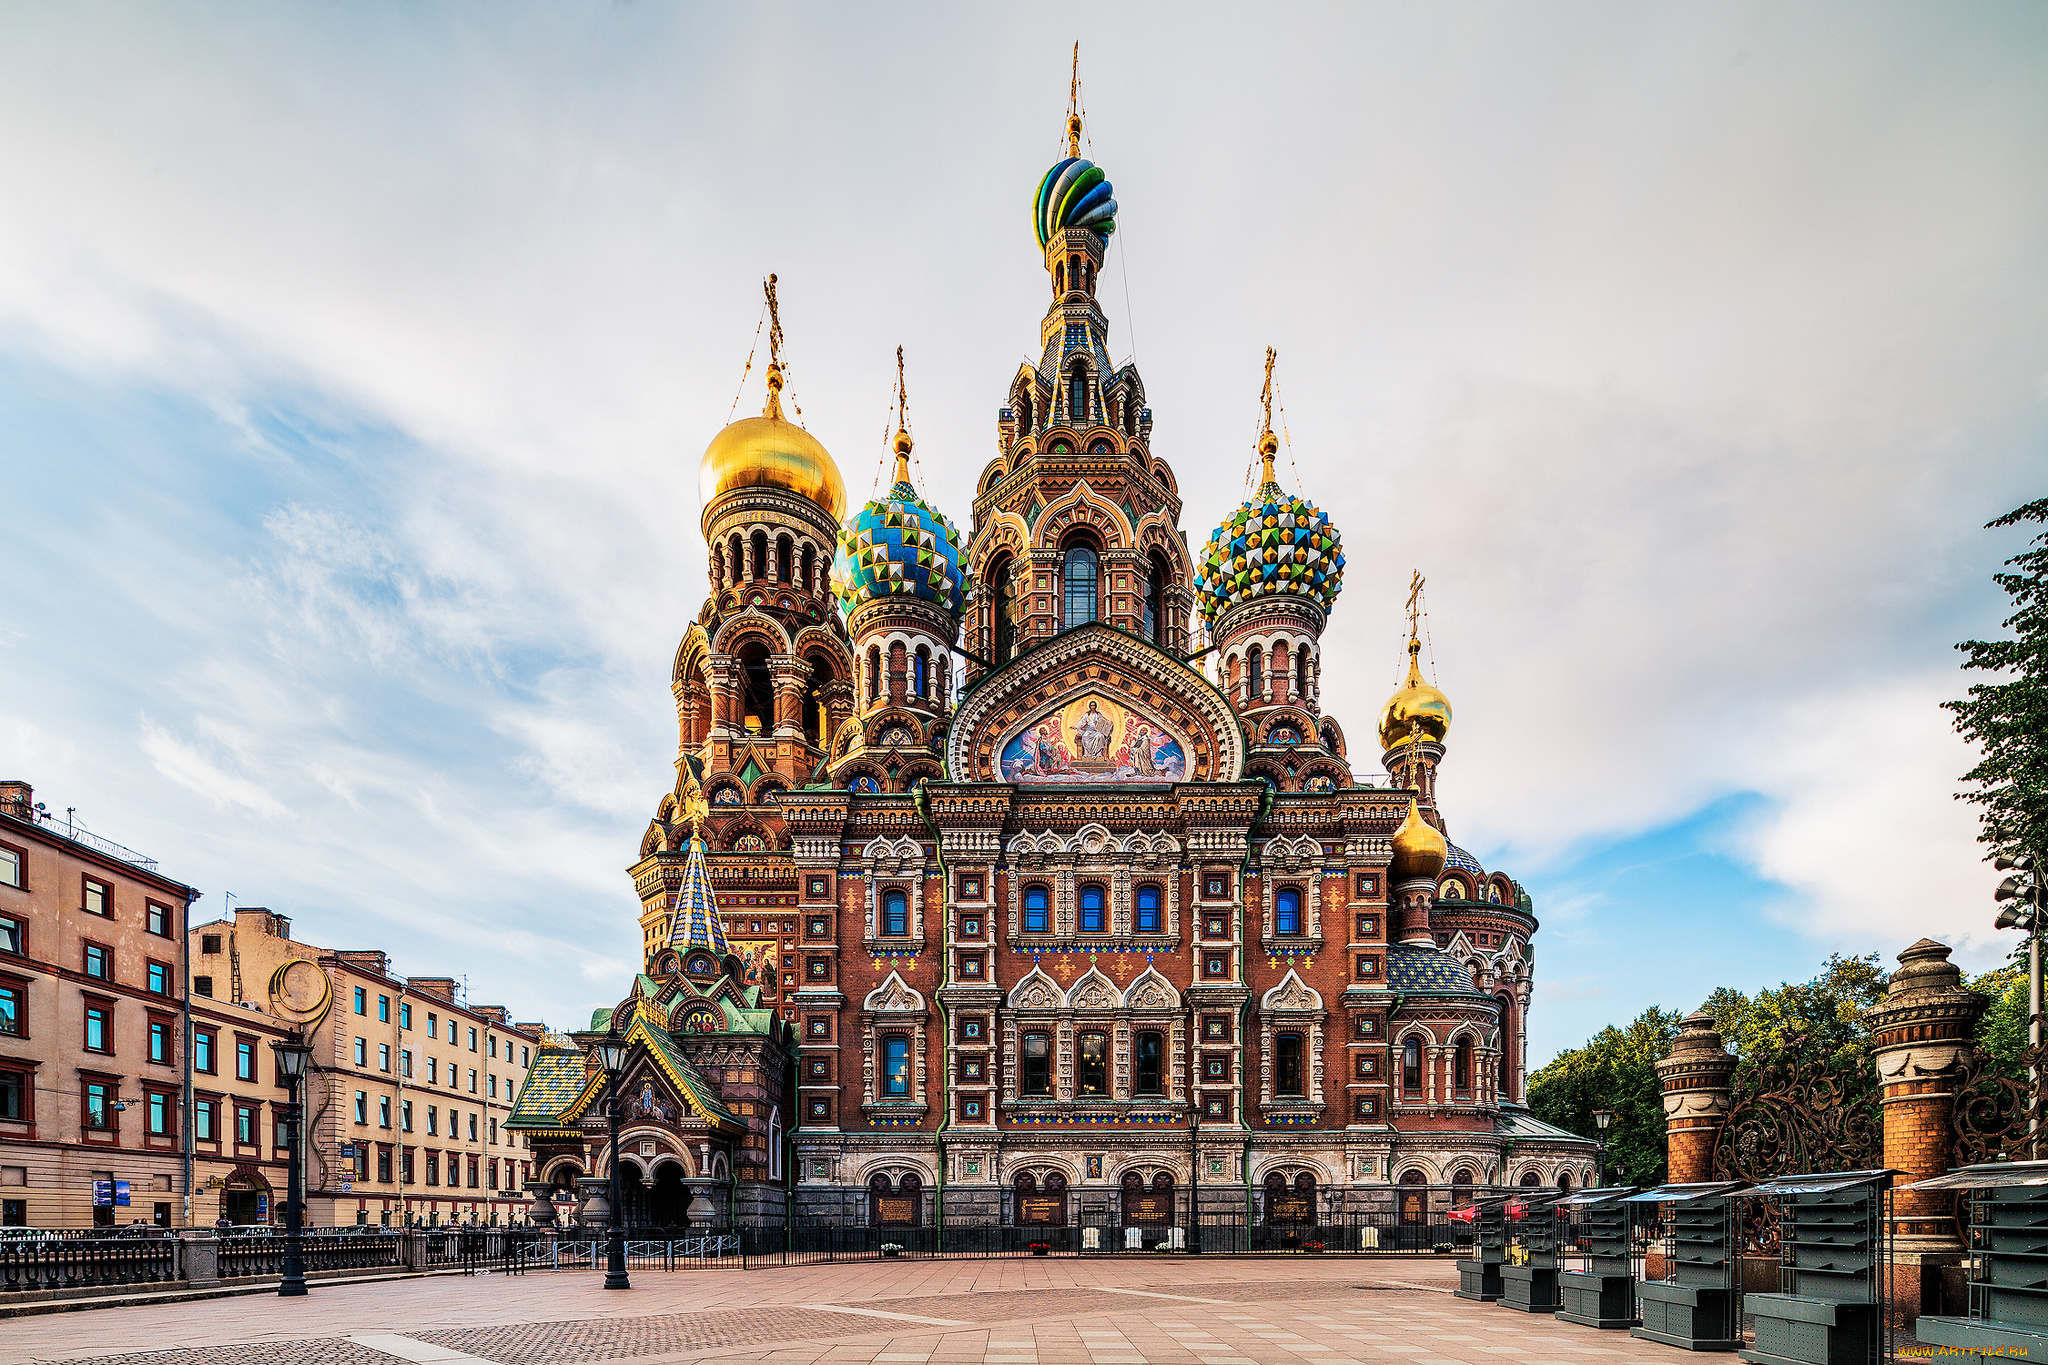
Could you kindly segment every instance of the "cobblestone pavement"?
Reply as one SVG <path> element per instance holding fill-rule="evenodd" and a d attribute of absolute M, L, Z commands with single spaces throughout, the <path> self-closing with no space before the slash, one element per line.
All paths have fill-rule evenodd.
<path fill-rule="evenodd" d="M 789 1365 L 1411 1365 L 1613 1365 L 1637 1361 L 1684 1365 L 1677 1353 L 1651 1343 L 1451 1298 L 1453 1261 L 1329 1258 L 1198 1260 L 1044 1259 L 853 1263 L 742 1271 L 636 1272 L 632 1292 L 609 1292 L 588 1272 L 432 1279 L 321 1288 L 287 1305 L 268 1295 L 107 1309 L 0 1322 L 0 1365 L 402 1365 L 572 1365 L 615 1360 L 627 1365 L 752 1361 Z"/>

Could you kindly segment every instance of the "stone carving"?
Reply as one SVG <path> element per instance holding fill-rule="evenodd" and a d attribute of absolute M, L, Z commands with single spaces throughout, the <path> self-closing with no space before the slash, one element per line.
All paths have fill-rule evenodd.
<path fill-rule="evenodd" d="M 898 972 L 893 971 L 880 985 L 866 996 L 862 1007 L 867 1011 L 875 1013 L 920 1014 L 926 1011 L 926 1003 L 924 997 L 904 981 Z"/>
<path fill-rule="evenodd" d="M 1035 970 L 1020 982 L 1010 993 L 1009 1006 L 1013 1010 L 1047 1011 L 1059 1008 L 1064 1000 L 1064 994 L 1056 984 L 1039 970 Z"/>
<path fill-rule="evenodd" d="M 1125 994 L 1125 1003 L 1129 1008 L 1139 1010 L 1163 1010 L 1179 1008 L 1180 995 L 1155 969 L 1149 969 L 1134 980 Z"/>
<path fill-rule="evenodd" d="M 1098 971 L 1091 968 L 1089 973 L 1076 982 L 1068 995 L 1068 1003 L 1072 1008 L 1098 1010 L 1116 1008 L 1121 1002 L 1120 994 L 1112 982 Z"/>
<path fill-rule="evenodd" d="M 1267 992 L 1261 1001 L 1261 1008 L 1268 1011 L 1311 1012 L 1323 1010 L 1323 1001 L 1318 992 L 1306 985 L 1294 970 L 1290 970 L 1280 983 Z"/>

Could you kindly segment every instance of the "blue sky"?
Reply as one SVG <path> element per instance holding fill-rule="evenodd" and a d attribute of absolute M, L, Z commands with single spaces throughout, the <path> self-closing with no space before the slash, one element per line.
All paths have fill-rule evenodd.
<path fill-rule="evenodd" d="M 1442 787 L 1454 839 L 1531 886 L 1543 921 L 1531 1053 L 1538 1059 L 1642 1008 L 1810 976 L 1825 955 L 1944 938 L 1974 967 L 2000 957 L 1970 815 L 1951 795 L 1969 758 L 1935 706 L 1962 686 L 1951 645 L 2004 614 L 1988 575 L 2020 542 L 1981 523 L 2040 493 L 2048 415 L 2047 15 L 2036 5 L 1499 5 L 1042 10 L 1027 26 L 992 10 L 503 5 L 405 8 L 62 6 L 0 15 L 0 475 L 16 588 L 0 605 L 0 768 L 208 893 L 281 909 L 315 942 L 390 949 L 404 972 L 466 975 L 477 998 L 566 1025 L 615 994 L 638 945 L 626 865 L 673 770 L 669 659 L 705 588 L 694 481 L 700 450 L 733 410 L 768 271 L 780 273 L 796 401 L 861 498 L 881 475 L 895 346 L 905 346 L 922 487 L 962 515 L 1010 373 L 1034 351 L 1044 288 L 1024 205 L 1058 148 L 1069 43 L 1081 36 L 1091 144 L 1123 206 L 1105 282 L 1115 348 L 1137 359 L 1198 541 L 1247 483 L 1264 346 L 1278 346 L 1287 441 L 1281 472 L 1343 526 L 1351 565 L 1329 637 L 1326 696 L 1367 772 L 1371 720 L 1402 671 L 1400 605 L 1411 570 L 1430 577 L 1430 667 L 1458 710 Z"/>

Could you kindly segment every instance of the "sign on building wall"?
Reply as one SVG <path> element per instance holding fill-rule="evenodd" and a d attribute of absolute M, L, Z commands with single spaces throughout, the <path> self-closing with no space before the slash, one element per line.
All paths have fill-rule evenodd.
<path fill-rule="evenodd" d="M 112 1181 L 96 1180 L 92 1182 L 93 1192 L 93 1203 L 95 1207 L 130 1207 L 131 1182 L 118 1180 Z"/>

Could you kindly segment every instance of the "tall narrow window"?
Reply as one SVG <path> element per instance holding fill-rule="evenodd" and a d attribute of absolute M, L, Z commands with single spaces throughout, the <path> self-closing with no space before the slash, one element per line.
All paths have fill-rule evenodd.
<path fill-rule="evenodd" d="M 1419 1096 L 1422 1090 L 1422 1068 L 1421 1047 L 1419 1039 L 1411 1036 L 1404 1041 L 1402 1051 L 1402 1087 L 1407 1096 Z"/>
<path fill-rule="evenodd" d="M 1088 423 L 1088 395 L 1086 373 L 1084 369 L 1077 365 L 1071 374 L 1069 396 L 1069 424 L 1078 428 Z"/>
<path fill-rule="evenodd" d="M 792 546 L 788 537 L 779 537 L 776 546 L 776 577 L 778 581 L 787 584 L 793 581 L 792 564 Z"/>
<path fill-rule="evenodd" d="M 1094 621 L 1097 615 L 1098 556 L 1091 545 L 1076 543 L 1066 550 L 1063 571 L 1065 610 L 1065 628 L 1071 628 Z"/>
<path fill-rule="evenodd" d="M 909 921 L 906 894 L 900 890 L 888 890 L 883 895 L 883 934 L 893 936 L 903 936 L 909 934 Z"/>
<path fill-rule="evenodd" d="M 1015 606 L 1012 582 L 1012 561 L 1006 555 L 995 560 L 989 571 L 989 584 L 992 590 L 990 611 L 994 661 L 1000 663 L 1010 658 L 1015 650 Z"/>
<path fill-rule="evenodd" d="M 1079 927 L 1081 932 L 1099 933 L 1104 931 L 1104 891 L 1100 885 L 1092 884 L 1081 887 L 1079 895 Z"/>
<path fill-rule="evenodd" d="M 1295 676 L 1294 689 L 1294 698 L 1297 703 L 1305 703 L 1309 694 L 1310 664 L 1310 651 L 1305 647 L 1297 646 L 1294 655 Z"/>
<path fill-rule="evenodd" d="M 1471 1086 L 1473 1054 L 1472 1044 L 1469 1038 L 1462 1038 L 1458 1043 L 1453 1055 L 1453 1087 L 1461 1091 L 1469 1090 Z"/>
<path fill-rule="evenodd" d="M 883 1095 L 894 1098 L 908 1097 L 910 1093 L 910 1044 L 908 1038 L 900 1035 L 892 1035 L 885 1039 L 883 1053 Z"/>
<path fill-rule="evenodd" d="M 1025 1096 L 1047 1096 L 1051 1095 L 1050 1068 L 1050 1037 L 1044 1033 L 1025 1033 L 1022 1038 L 1021 1054 L 1022 1060 L 1021 1089 Z"/>
<path fill-rule="evenodd" d="M 1107 1094 L 1107 1036 L 1098 1032 L 1087 1032 L 1079 1035 L 1076 1041 L 1077 1079 L 1077 1094 L 1084 1096 L 1099 1096 Z"/>
<path fill-rule="evenodd" d="M 1275 1038 L 1275 1094 L 1283 1096 L 1303 1096 L 1302 1037 L 1297 1033 L 1282 1033 Z"/>
<path fill-rule="evenodd" d="M 1023 897 L 1023 928 L 1025 932 L 1041 933 L 1049 931 L 1049 899 L 1047 889 L 1043 886 L 1030 886 L 1025 889 Z"/>
<path fill-rule="evenodd" d="M 1140 1032 L 1135 1038 L 1135 1092 L 1140 1095 L 1158 1095 L 1163 1093 L 1162 1079 L 1163 1037 L 1159 1032 Z"/>
<path fill-rule="evenodd" d="M 1248 653 L 1248 681 L 1247 690 L 1248 700 L 1256 701 L 1263 699 L 1265 687 L 1263 650 L 1255 644 Z"/>
<path fill-rule="evenodd" d="M 882 659 L 879 647 L 871 647 L 868 658 L 868 688 L 868 699 L 871 703 L 879 699 L 882 669 Z"/>
<path fill-rule="evenodd" d="M 1279 889 L 1276 895 L 1275 914 L 1275 931 L 1277 936 L 1297 936 L 1303 933 L 1301 909 L 1301 893 L 1297 888 L 1288 887 Z"/>
<path fill-rule="evenodd" d="M 768 561 L 768 540 L 765 532 L 757 531 L 752 535 L 751 546 L 753 563 L 751 577 L 758 580 L 764 580 L 770 577 Z"/>
<path fill-rule="evenodd" d="M 1159 886 L 1147 884 L 1137 888 L 1135 894 L 1135 933 L 1161 933 L 1161 898 Z"/>
<path fill-rule="evenodd" d="M 1147 639 L 1161 648 L 1170 648 L 1169 620 L 1165 601 L 1168 573 L 1167 565 L 1163 557 L 1156 553 L 1151 557 L 1144 601 L 1145 626 L 1144 633 Z"/>
<path fill-rule="evenodd" d="M 913 684 L 915 695 L 921 698 L 929 697 L 930 681 L 929 677 L 930 663 L 929 653 L 921 646 L 914 655 L 913 666 L 914 671 Z"/>

